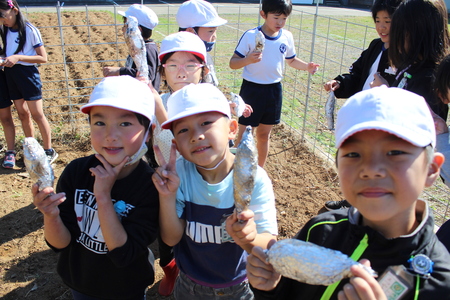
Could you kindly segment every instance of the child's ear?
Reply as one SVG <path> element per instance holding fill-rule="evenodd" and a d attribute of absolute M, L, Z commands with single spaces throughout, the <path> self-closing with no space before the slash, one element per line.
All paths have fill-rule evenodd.
<path fill-rule="evenodd" d="M 428 174 L 425 186 L 428 187 L 432 186 L 435 181 L 438 177 L 440 173 L 440 169 L 443 164 L 445 160 L 444 154 L 437 152 L 434 154 L 433 158 L 428 167 Z"/>
<path fill-rule="evenodd" d="M 264 19 L 266 19 L 266 15 L 262 9 L 260 12 L 260 16 Z"/>
<path fill-rule="evenodd" d="M 148 143 L 150 140 L 151 139 L 156 127 L 156 124 L 151 124 L 151 134 L 148 134 L 147 138 L 145 142 Z"/>
<path fill-rule="evenodd" d="M 238 131 L 239 126 L 237 120 L 233 118 L 232 118 L 229 125 L 230 127 L 229 135 L 229 139 L 231 140 L 235 139 L 236 136 Z"/>

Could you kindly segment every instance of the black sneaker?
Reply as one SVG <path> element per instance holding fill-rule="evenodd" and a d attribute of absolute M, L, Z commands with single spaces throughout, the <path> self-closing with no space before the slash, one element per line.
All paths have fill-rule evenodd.
<path fill-rule="evenodd" d="M 324 205 L 327 210 L 333 210 L 350 208 L 351 206 L 351 204 L 346 200 L 342 200 L 340 201 L 327 201 Z"/>
<path fill-rule="evenodd" d="M 48 159 L 48 160 L 50 163 L 51 164 L 57 159 L 58 155 L 56 151 L 52 148 L 53 149 L 48 149 L 44 150 Z"/>

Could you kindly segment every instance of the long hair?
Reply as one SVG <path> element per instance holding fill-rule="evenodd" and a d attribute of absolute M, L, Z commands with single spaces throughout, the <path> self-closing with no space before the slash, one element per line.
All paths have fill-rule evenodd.
<path fill-rule="evenodd" d="M 446 55 L 442 60 L 435 71 L 433 85 L 434 90 L 436 93 L 437 97 L 443 100 L 449 101 L 450 99 L 447 99 L 450 88 L 450 55 Z"/>
<path fill-rule="evenodd" d="M 399 71 L 411 66 L 418 68 L 425 64 L 437 64 L 447 53 L 449 45 L 449 37 L 447 24 L 448 20 L 446 7 L 443 0 L 405 0 L 397 9 L 393 14 L 390 32 L 390 36 L 389 57 L 392 63 Z"/>
<path fill-rule="evenodd" d="M 2 10 L 17 9 L 16 22 L 17 27 L 18 25 L 18 31 L 19 43 L 17 48 L 14 54 L 21 52 L 26 41 L 26 18 L 22 14 L 19 6 L 16 0 L 0 0 L 0 9 Z M 1 26 L 0 33 L 4 47 L 1 51 L 1 54 L 5 54 L 6 48 L 6 37 L 10 29 L 4 26 Z"/>

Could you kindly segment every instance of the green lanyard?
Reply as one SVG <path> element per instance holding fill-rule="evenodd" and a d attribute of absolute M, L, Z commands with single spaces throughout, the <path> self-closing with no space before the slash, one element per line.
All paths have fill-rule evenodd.
<path fill-rule="evenodd" d="M 358 261 L 368 246 L 368 237 L 366 233 L 359 244 L 350 257 L 354 260 Z M 322 294 L 321 300 L 326 300 L 330 299 L 337 287 L 339 285 L 341 281 L 339 281 L 327 287 L 323 295 Z"/>

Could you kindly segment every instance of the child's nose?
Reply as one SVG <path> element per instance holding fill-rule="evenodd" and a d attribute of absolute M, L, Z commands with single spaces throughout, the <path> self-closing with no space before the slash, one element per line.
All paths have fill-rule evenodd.
<path fill-rule="evenodd" d="M 362 165 L 362 170 L 361 168 L 360 174 L 361 178 L 365 179 L 380 178 L 384 177 L 386 173 L 385 167 L 384 163 L 378 160 L 371 157 L 366 159 Z"/>

